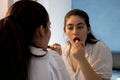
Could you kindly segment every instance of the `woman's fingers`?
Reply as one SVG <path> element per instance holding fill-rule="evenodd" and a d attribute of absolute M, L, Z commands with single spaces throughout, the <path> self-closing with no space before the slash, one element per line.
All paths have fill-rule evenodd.
<path fill-rule="evenodd" d="M 57 43 L 53 44 L 52 46 L 48 46 L 48 48 L 50 48 L 52 50 L 56 51 L 61 55 L 62 54 L 61 45 Z"/>

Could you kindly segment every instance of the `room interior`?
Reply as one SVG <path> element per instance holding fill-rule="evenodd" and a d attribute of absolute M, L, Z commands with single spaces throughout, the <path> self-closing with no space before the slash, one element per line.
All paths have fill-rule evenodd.
<path fill-rule="evenodd" d="M 52 34 L 51 39 L 49 44 L 54 44 L 52 43 L 57 42 L 61 44 L 61 45 L 65 44 L 65 38 L 63 32 L 63 21 L 65 14 L 66 13 L 70 10 L 76 8 L 84 9 L 90 15 L 92 27 L 94 27 L 93 33 L 94 32 L 95 32 L 94 34 L 100 39 L 104 41 L 110 48 L 112 54 L 113 60 L 113 72 L 111 80 L 120 80 L 120 41 L 120 37 L 119 33 L 120 33 L 118 30 L 120 29 L 119 25 L 120 23 L 120 14 L 119 16 L 120 10 L 117 8 L 120 8 L 120 1 L 118 0 L 101 0 L 97 2 L 96 0 L 88 1 L 90 0 L 50 0 L 52 1 L 46 0 L 35 0 L 43 4 L 46 8 L 50 15 L 51 22 L 54 22 L 50 25 L 54 27 L 51 28 Z M 2 19 L 4 17 L 7 10 L 9 6 L 17 0 L 0 0 L 0 19 Z M 98 14 L 97 11 L 100 11 L 101 9 L 101 13 L 99 16 L 96 15 Z M 104 7 L 101 7 L 98 3 L 102 5 Z M 104 29 L 107 31 L 102 31 Z M 103 21 L 102 17 L 105 20 Z M 99 27 L 100 28 L 95 28 L 95 27 Z M 57 35 L 60 35 L 59 38 Z M 109 12 L 111 9 L 111 13 Z M 60 28 L 58 31 L 58 27 Z M 104 21 L 108 21 L 109 22 L 106 22 Z M 56 30 L 57 32 L 57 33 L 55 32 Z M 108 15 L 109 15 L 111 16 L 107 16 Z M 96 16 L 97 16 L 97 17 L 93 17 Z M 66 4 L 67 2 L 67 6 Z M 62 7 L 61 5 L 62 3 Z M 105 19 L 104 17 L 106 17 Z M 108 19 L 107 17 L 109 17 Z M 95 19 L 97 18 L 97 20 Z M 55 33 L 56 35 L 54 35 Z M 111 32 L 112 31 L 114 32 Z"/>

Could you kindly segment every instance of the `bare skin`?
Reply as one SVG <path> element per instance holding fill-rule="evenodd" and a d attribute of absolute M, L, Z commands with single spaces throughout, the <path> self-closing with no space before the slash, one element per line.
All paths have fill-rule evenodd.
<path fill-rule="evenodd" d="M 54 44 L 50 46 L 48 46 L 48 48 L 57 52 L 61 55 L 62 54 L 61 45 L 57 43 Z"/>

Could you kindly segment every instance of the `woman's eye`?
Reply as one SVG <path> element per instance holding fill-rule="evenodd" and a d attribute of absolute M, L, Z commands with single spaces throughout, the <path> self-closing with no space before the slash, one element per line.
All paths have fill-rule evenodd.
<path fill-rule="evenodd" d="M 83 26 L 79 25 L 78 24 L 77 28 L 83 28 Z"/>
<path fill-rule="evenodd" d="M 73 26 L 72 25 L 69 25 L 68 24 L 67 29 L 72 30 L 73 28 Z"/>
<path fill-rule="evenodd" d="M 78 25 L 77 24 L 77 28 L 81 29 L 82 28 L 85 26 L 82 24 Z"/>

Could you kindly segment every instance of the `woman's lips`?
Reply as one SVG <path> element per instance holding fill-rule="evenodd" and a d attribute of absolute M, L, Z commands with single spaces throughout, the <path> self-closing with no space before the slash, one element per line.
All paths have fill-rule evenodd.
<path fill-rule="evenodd" d="M 78 40 L 79 41 L 81 40 L 77 37 L 76 37 L 72 40 L 75 42 Z"/>

